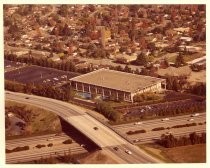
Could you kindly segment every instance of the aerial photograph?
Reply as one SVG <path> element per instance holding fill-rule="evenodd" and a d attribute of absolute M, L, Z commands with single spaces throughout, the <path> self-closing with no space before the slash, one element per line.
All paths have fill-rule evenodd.
<path fill-rule="evenodd" d="M 4 90 L 5 112 L 4 110 L 5 123 L 5 164 L 94 164 L 148 164 L 171 163 L 207 163 L 206 158 L 206 4 L 3 4 Z"/>

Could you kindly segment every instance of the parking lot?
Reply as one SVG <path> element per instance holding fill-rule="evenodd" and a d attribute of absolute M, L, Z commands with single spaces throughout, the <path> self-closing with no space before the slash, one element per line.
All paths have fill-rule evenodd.
<path fill-rule="evenodd" d="M 12 71 L 13 70 L 17 69 L 26 65 L 25 63 L 16 62 L 7 60 L 4 60 L 4 72 Z"/>
<path fill-rule="evenodd" d="M 185 100 L 176 101 L 161 103 L 155 104 L 142 106 L 130 108 L 122 110 L 121 110 L 124 114 L 125 118 L 127 116 L 137 116 L 144 115 L 146 112 L 147 114 L 151 113 L 151 115 L 155 114 L 163 110 L 168 111 L 176 109 L 180 109 L 184 108 L 184 109 L 193 107 L 198 105 L 201 106 L 205 106 L 206 104 L 206 102 L 204 101 L 199 101 L 192 99 L 187 99 Z"/>
<path fill-rule="evenodd" d="M 79 75 L 79 73 L 68 72 L 54 69 L 50 68 L 48 68 L 32 65 L 34 66 L 29 66 L 21 68 L 11 71 L 5 72 L 5 79 L 8 80 L 15 81 L 26 84 L 32 83 L 30 84 L 49 84 L 55 86 L 59 86 L 65 83 L 70 79 L 74 77 Z"/>

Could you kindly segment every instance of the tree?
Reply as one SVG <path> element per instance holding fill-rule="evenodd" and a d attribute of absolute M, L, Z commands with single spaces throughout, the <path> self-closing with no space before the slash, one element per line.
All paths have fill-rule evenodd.
<path fill-rule="evenodd" d="M 28 55 L 30 59 L 32 56 L 32 51 L 31 48 L 28 52 Z"/>
<path fill-rule="evenodd" d="M 140 72 L 138 68 L 136 68 L 135 73 L 136 74 L 140 74 Z"/>
<path fill-rule="evenodd" d="M 25 87 L 24 93 L 31 94 L 33 90 L 33 85 L 29 83 L 30 84 L 26 84 Z"/>
<path fill-rule="evenodd" d="M 193 145 L 199 143 L 199 139 L 198 135 L 194 132 L 190 134 L 190 138 L 192 146 Z"/>
<path fill-rule="evenodd" d="M 173 88 L 172 86 L 173 90 L 178 91 L 182 88 L 181 87 L 177 79 L 176 77 L 173 81 Z"/>
<path fill-rule="evenodd" d="M 169 65 L 169 61 L 168 60 L 165 56 L 163 63 L 164 61 L 164 65 L 167 67 L 171 66 Z"/>
<path fill-rule="evenodd" d="M 182 54 L 180 52 L 179 55 L 176 57 L 175 64 L 176 67 L 179 67 L 185 64 L 185 62 Z"/>
<path fill-rule="evenodd" d="M 122 115 L 116 113 L 120 113 L 115 110 L 113 108 L 110 104 L 110 103 L 102 101 L 98 101 L 96 104 L 96 110 L 100 113 L 102 114 L 107 118 L 113 121 L 117 121 L 120 120 L 121 116 Z"/>
<path fill-rule="evenodd" d="M 119 64 L 116 68 L 115 66 L 115 70 L 119 71 L 123 71 L 123 69 Z"/>
<path fill-rule="evenodd" d="M 127 64 L 124 68 L 124 71 L 129 73 L 133 72 L 132 71 L 130 67 L 129 68 Z"/>
<path fill-rule="evenodd" d="M 206 95 L 206 84 L 202 83 L 198 83 L 196 84 L 190 88 L 190 92 L 197 95 L 204 96 Z"/>
<path fill-rule="evenodd" d="M 145 55 L 146 54 L 140 53 L 137 57 L 136 61 L 134 62 L 138 65 L 146 65 L 148 62 Z"/>
<path fill-rule="evenodd" d="M 76 92 L 74 91 L 73 87 L 72 87 L 69 85 L 67 85 L 67 86 L 64 93 L 65 93 L 66 97 L 65 95 L 67 101 L 72 100 L 75 96 Z"/>
<path fill-rule="evenodd" d="M 60 15 L 64 17 L 66 17 L 68 14 L 68 6 L 66 5 L 61 5 L 59 10 L 58 13 Z"/>

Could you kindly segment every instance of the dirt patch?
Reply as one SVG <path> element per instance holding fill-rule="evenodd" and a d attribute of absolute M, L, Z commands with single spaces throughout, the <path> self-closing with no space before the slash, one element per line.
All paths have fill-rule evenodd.
<path fill-rule="evenodd" d="M 117 162 L 110 157 L 106 155 L 103 151 L 97 151 L 84 158 L 79 161 L 83 164 L 116 164 Z"/>

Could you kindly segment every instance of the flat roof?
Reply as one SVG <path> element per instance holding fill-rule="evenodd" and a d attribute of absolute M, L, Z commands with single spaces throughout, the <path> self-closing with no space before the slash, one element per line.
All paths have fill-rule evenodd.
<path fill-rule="evenodd" d="M 79 82 L 93 85 L 102 87 L 107 88 L 129 92 L 133 93 L 137 91 L 151 86 L 161 82 L 165 81 L 165 79 L 141 75 L 134 74 L 123 72 L 105 69 L 103 68 L 86 74 L 75 77 L 69 80 L 72 81 Z"/>

